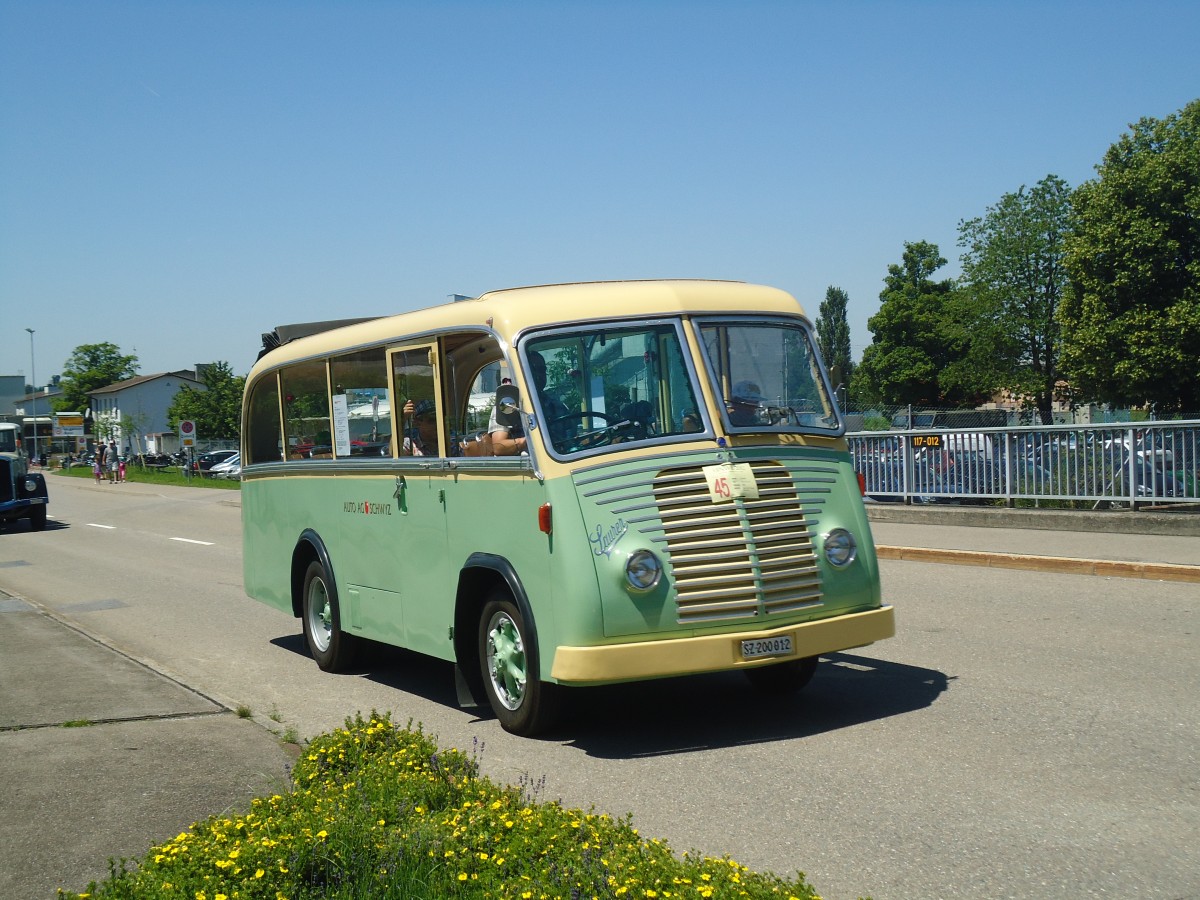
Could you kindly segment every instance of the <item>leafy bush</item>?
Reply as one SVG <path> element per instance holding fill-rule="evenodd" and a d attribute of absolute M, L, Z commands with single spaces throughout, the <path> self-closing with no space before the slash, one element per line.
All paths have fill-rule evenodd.
<path fill-rule="evenodd" d="M 619 819 L 533 800 L 524 786 L 499 786 L 480 776 L 476 759 L 456 750 L 443 750 L 417 726 L 395 727 L 388 716 L 374 713 L 365 721 L 360 714 L 339 730 L 311 741 L 293 770 L 293 791 L 255 800 L 244 816 L 209 818 L 153 850 L 135 867 L 112 864 L 110 877 L 81 895 L 60 890 L 60 898 L 223 900 L 281 900 L 395 898 L 494 898 L 498 900 L 579 900 L 583 898 L 774 898 L 810 900 L 817 897 L 801 874 L 793 881 L 751 871 L 731 859 L 674 854 L 664 841 L 640 837 L 629 816 Z"/>

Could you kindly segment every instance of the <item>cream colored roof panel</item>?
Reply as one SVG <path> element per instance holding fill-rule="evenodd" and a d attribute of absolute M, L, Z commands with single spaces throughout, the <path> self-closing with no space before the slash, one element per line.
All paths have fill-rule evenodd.
<path fill-rule="evenodd" d="M 475 327 L 494 331 L 509 344 L 525 328 L 612 317 L 749 311 L 792 314 L 803 312 L 793 296 L 775 288 L 728 281 L 690 280 L 656 280 L 582 283 L 525 287 L 491 291 L 481 297 L 375 319 L 294 340 L 270 352 L 254 366 L 256 370 L 361 346 L 378 345 L 422 334 Z"/>

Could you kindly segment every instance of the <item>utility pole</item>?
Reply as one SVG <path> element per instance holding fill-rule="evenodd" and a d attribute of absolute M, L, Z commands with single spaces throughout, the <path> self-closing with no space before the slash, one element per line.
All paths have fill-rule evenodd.
<path fill-rule="evenodd" d="M 35 330 L 31 328 L 24 329 L 30 334 L 30 340 L 32 396 L 31 403 L 33 410 L 33 450 L 32 459 L 35 463 L 40 459 L 38 452 L 38 444 L 37 399 L 37 385 L 34 350 L 34 336 Z"/>

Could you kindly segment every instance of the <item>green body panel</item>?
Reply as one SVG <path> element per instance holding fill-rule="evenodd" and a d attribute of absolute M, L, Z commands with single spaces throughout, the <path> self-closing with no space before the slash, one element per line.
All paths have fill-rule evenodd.
<path fill-rule="evenodd" d="M 327 552 L 338 591 L 344 626 L 349 632 L 445 659 L 454 659 L 451 635 L 460 573 L 472 553 L 490 554 L 510 561 L 527 591 L 540 631 L 552 628 L 554 619 L 549 584 L 550 537 L 538 530 L 538 509 L 546 500 L 546 491 L 528 469 L 461 476 L 453 470 L 399 464 L 358 474 L 343 467 L 329 474 L 300 473 L 247 479 L 243 484 L 244 576 L 247 594 L 281 609 L 294 612 L 291 594 L 293 553 L 306 530 L 313 532 Z"/>
<path fill-rule="evenodd" d="M 879 607 L 879 579 L 873 544 L 849 454 L 841 450 L 770 447 L 696 451 L 602 463 L 541 483 L 528 468 L 462 470 L 394 464 L 358 474 L 343 467 L 334 474 L 295 474 L 250 478 L 243 485 L 246 590 L 251 596 L 291 612 L 292 555 L 306 528 L 317 535 L 328 553 L 342 606 L 343 624 L 350 632 L 448 660 L 454 659 L 453 627 L 460 574 L 473 552 L 507 559 L 525 591 L 539 633 L 541 677 L 548 679 L 556 646 L 587 646 L 769 628 Z M 717 615 L 680 613 L 675 570 L 654 494 L 655 479 L 726 462 L 750 464 L 776 476 L 791 500 L 770 522 L 811 545 L 808 563 L 817 600 L 767 611 L 759 602 Z M 625 560 L 637 549 L 652 549 L 665 565 L 657 588 L 644 593 L 630 589 L 625 578 Z M 843 569 L 833 569 L 822 553 L 823 535 L 836 527 L 852 531 L 858 542 L 858 559 Z M 715 564 L 720 573 L 759 566 L 754 522 L 747 527 L 741 558 Z M 699 522 L 734 509 L 704 496 L 695 501 L 692 513 Z M 538 529 L 538 507 L 549 502 L 553 517 L 552 535 Z"/>

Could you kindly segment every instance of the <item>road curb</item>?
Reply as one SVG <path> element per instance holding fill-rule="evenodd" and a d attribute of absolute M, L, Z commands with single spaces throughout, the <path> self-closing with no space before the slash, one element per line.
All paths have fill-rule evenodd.
<path fill-rule="evenodd" d="M 904 547 L 876 545 L 876 553 L 879 558 L 899 560 L 1008 569 L 1016 569 L 1071 574 L 1195 583 L 1200 583 L 1200 566 L 1175 564 L 1054 557 L 979 551 Z"/>
<path fill-rule="evenodd" d="M 876 523 L 989 527 L 1094 533 L 1139 534 L 1173 536 L 1200 536 L 1200 506 L 1182 504 L 1170 510 L 1098 510 L 1012 509 L 996 507 L 933 505 L 909 505 L 871 502 L 865 505 L 869 522 Z"/>

